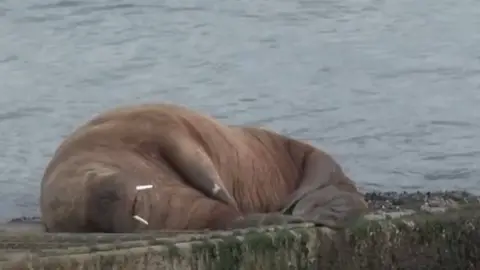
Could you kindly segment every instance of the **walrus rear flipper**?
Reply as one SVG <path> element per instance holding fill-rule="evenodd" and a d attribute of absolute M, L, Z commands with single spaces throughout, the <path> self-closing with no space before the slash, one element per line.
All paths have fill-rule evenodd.
<path fill-rule="evenodd" d="M 363 197 L 358 191 L 353 181 L 346 176 L 340 167 L 330 156 L 318 151 L 314 151 L 306 159 L 302 181 L 298 189 L 291 195 L 282 211 L 283 214 L 288 214 L 301 217 L 307 221 L 320 225 L 336 228 L 342 228 L 346 226 L 363 214 L 367 209 L 367 205 Z"/>
<path fill-rule="evenodd" d="M 233 207 L 238 210 L 238 205 L 236 201 L 224 185 L 215 167 L 210 158 L 198 144 L 190 138 L 185 138 L 180 135 L 175 137 L 169 136 L 169 143 L 165 143 L 164 154 L 169 161 L 173 163 L 177 170 L 187 181 L 192 187 L 204 193 L 208 197 L 219 200 Z"/>

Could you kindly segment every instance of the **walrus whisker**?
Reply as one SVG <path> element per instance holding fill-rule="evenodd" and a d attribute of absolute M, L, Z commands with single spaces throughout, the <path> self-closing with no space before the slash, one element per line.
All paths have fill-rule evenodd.
<path fill-rule="evenodd" d="M 138 221 L 146 225 L 150 224 L 144 219 L 137 215 L 134 215 L 133 218 Z"/>
<path fill-rule="evenodd" d="M 137 191 L 149 189 L 153 188 L 153 185 L 139 185 L 135 187 L 137 188 L 136 189 Z"/>

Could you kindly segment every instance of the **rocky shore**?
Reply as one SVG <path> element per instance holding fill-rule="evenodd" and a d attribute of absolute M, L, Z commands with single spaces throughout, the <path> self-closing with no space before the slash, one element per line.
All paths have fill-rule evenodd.
<path fill-rule="evenodd" d="M 419 213 L 439 213 L 457 209 L 465 206 L 474 207 L 480 205 L 480 197 L 464 191 L 438 191 L 434 192 L 369 192 L 364 195 L 369 205 L 370 213 L 366 215 L 366 218 L 371 219 L 380 219 L 393 218 L 405 215 L 409 215 Z"/>

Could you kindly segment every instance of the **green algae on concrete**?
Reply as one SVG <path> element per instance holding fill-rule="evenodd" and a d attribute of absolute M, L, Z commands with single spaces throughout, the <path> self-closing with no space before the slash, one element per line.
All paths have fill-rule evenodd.
<path fill-rule="evenodd" d="M 51 248 L 31 249 L 26 248 L 5 250 L 3 255 L 4 261 L 0 261 L 1 269 L 129 269 L 141 267 L 145 269 L 203 269 L 207 270 L 260 269 L 313 269 L 316 253 L 318 229 L 309 224 L 300 224 L 282 228 L 278 227 L 224 232 L 213 232 L 205 233 L 206 237 L 200 234 L 182 235 L 175 237 L 170 236 L 166 237 L 159 233 L 150 235 L 151 239 L 147 241 L 145 235 L 139 235 L 140 240 L 136 240 L 132 237 L 124 237 L 130 240 L 115 244 L 107 243 L 101 243 L 96 246 L 74 245 L 60 248 L 52 243 Z M 50 242 L 55 237 L 51 234 L 44 234 Z M 92 240 L 85 241 L 88 236 L 82 235 L 81 242 L 91 242 Z M 38 242 L 39 236 L 30 236 Z M 58 235 L 59 239 L 65 240 L 65 236 Z M 15 239 L 20 238 L 17 234 Z"/>
<path fill-rule="evenodd" d="M 480 210 L 476 207 L 467 207 L 438 214 L 424 213 L 385 220 L 360 220 L 350 229 L 336 232 L 308 224 L 301 224 L 287 228 L 268 228 L 226 232 L 211 232 L 203 234 L 179 235 L 177 239 L 173 235 L 151 234 L 148 241 L 144 235 L 137 236 L 142 240 L 135 240 L 133 235 L 124 239 L 130 239 L 118 244 L 100 243 L 97 248 L 87 249 L 83 246 L 73 246 L 69 249 L 56 247 L 38 250 L 24 250 L 16 253 L 5 254 L 0 269 L 173 269 L 222 270 L 249 269 L 282 270 L 299 269 L 304 270 L 343 269 L 347 270 L 366 269 L 373 270 L 398 269 L 479 269 L 480 247 Z M 51 241 L 53 236 L 46 237 Z"/>
<path fill-rule="evenodd" d="M 463 208 L 434 214 L 423 213 L 394 219 L 382 220 L 361 220 L 353 227 L 341 233 L 337 233 L 335 239 L 328 244 L 324 239 L 319 250 L 317 265 L 318 269 L 369 269 L 373 270 L 394 269 L 480 269 L 480 210 L 478 206 L 472 207 L 467 205 Z"/>
<path fill-rule="evenodd" d="M 234 236 L 212 240 L 192 245 L 195 260 L 202 261 L 203 269 L 221 270 L 244 269 L 276 269 L 280 270 L 297 269 L 313 269 L 316 252 L 317 228 L 310 226 L 308 227 L 300 227 L 288 229 L 279 229 L 269 232 L 259 232 L 251 231 L 246 233 L 242 236 Z"/>

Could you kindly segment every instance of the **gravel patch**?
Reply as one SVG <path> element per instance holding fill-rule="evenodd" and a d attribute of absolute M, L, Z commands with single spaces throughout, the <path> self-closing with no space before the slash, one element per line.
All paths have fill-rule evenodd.
<path fill-rule="evenodd" d="M 369 192 L 364 195 L 369 205 L 370 211 L 366 216 L 367 219 L 376 219 L 393 218 L 405 215 L 409 215 L 417 213 L 439 213 L 467 206 L 472 207 L 480 207 L 480 197 L 464 191 L 439 191 L 435 192 Z"/>

